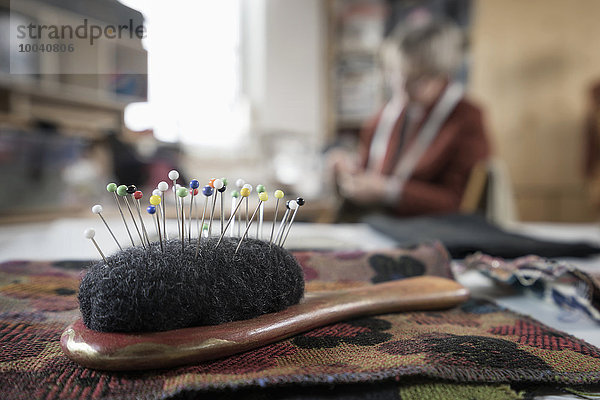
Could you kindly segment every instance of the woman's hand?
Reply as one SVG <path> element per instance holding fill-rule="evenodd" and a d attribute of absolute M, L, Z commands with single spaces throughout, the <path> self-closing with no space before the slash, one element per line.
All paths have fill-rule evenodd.
<path fill-rule="evenodd" d="M 340 173 L 339 178 L 340 191 L 342 196 L 350 200 L 355 203 L 364 205 L 379 204 L 385 203 L 385 199 L 387 188 L 390 182 L 388 178 L 380 174 L 368 171 L 353 173 Z"/>

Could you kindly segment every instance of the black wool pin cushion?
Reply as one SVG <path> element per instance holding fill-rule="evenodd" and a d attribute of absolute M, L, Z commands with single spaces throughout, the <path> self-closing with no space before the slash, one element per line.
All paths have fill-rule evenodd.
<path fill-rule="evenodd" d="M 169 240 L 165 242 L 163 252 L 158 242 L 153 243 L 146 249 L 139 247 L 128 248 L 107 258 L 108 265 L 103 260 L 91 266 L 80 283 L 79 300 L 83 322 L 90 329 L 103 332 L 156 332 L 195 326 L 212 325 L 253 318 L 268 313 L 280 311 L 301 301 L 304 291 L 304 278 L 302 269 L 292 254 L 281 247 L 251 238 L 246 238 L 236 255 L 235 251 L 239 238 L 224 238 L 215 250 L 217 239 L 201 239 L 197 258 L 196 253 L 197 241 L 185 242 L 183 252 L 180 240 Z"/>

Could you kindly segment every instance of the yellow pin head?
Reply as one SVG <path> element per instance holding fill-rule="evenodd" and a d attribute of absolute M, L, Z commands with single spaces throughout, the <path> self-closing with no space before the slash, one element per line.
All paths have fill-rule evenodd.
<path fill-rule="evenodd" d="M 266 202 L 268 200 L 268 196 L 267 192 L 260 192 L 258 196 L 261 201 Z"/>
<path fill-rule="evenodd" d="M 250 189 L 246 188 L 242 188 L 240 191 L 240 195 L 243 197 L 248 197 L 250 194 Z"/>
<path fill-rule="evenodd" d="M 156 195 L 152 195 L 149 200 L 150 204 L 155 206 L 160 204 L 161 203 L 161 199 L 160 196 Z"/>
<path fill-rule="evenodd" d="M 281 190 L 276 190 L 274 193 L 275 198 L 280 199 L 284 197 L 284 192 Z"/>

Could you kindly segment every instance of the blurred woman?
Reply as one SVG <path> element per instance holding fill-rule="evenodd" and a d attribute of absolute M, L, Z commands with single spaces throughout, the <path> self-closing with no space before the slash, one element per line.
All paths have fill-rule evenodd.
<path fill-rule="evenodd" d="M 430 21 L 419 25 L 397 29 L 384 43 L 382 54 L 386 79 L 391 91 L 391 98 L 384 108 L 367 123 L 361 133 L 358 157 L 342 152 L 335 152 L 331 157 L 339 192 L 345 200 L 344 211 L 362 212 L 375 208 L 400 216 L 427 214 L 452 213 L 458 210 L 471 171 L 476 164 L 489 156 L 489 148 L 480 109 L 464 97 L 462 86 L 453 80 L 462 63 L 465 45 L 461 29 L 448 21 Z"/>

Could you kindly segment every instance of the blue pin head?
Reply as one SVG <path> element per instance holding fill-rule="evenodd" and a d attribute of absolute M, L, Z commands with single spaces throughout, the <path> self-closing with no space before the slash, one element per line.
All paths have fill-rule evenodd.
<path fill-rule="evenodd" d="M 202 192 L 207 198 L 213 194 L 213 188 L 209 185 L 207 185 L 203 187 Z"/>
<path fill-rule="evenodd" d="M 147 212 L 150 214 L 155 214 L 156 210 L 156 207 L 153 205 L 151 205 L 147 207 Z"/>
<path fill-rule="evenodd" d="M 190 188 L 193 189 L 197 189 L 199 186 L 199 181 L 195 179 L 194 179 L 190 181 Z"/>

